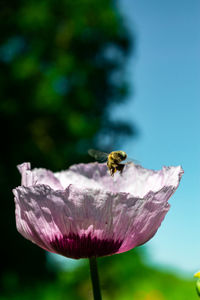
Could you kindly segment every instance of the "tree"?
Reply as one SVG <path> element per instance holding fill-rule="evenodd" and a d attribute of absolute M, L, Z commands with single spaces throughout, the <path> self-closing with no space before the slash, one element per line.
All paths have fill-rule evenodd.
<path fill-rule="evenodd" d="M 30 161 L 34 167 L 46 167 L 54 170 L 63 169 L 73 163 L 88 160 L 87 149 L 93 147 L 106 149 L 114 145 L 119 135 L 123 136 L 134 132 L 129 124 L 110 121 L 110 111 L 115 103 L 121 103 L 125 100 L 127 92 L 127 85 L 123 78 L 125 62 L 130 49 L 130 40 L 128 32 L 117 8 L 112 0 L 43 0 L 37 0 L 25 1 L 21 0 L 12 2 L 1 1 L 0 20 L 3 31 L 1 35 L 0 58 L 1 99 L 0 106 L 1 120 L 1 161 L 0 165 L 1 199 L 3 215 L 1 219 L 4 232 L 1 244 L 1 257 L 8 257 L 3 263 L 2 272 L 6 268 L 12 270 L 16 269 L 24 275 L 28 266 L 33 274 L 41 274 L 45 264 L 45 257 L 41 249 L 33 246 L 17 234 L 15 226 L 13 196 L 10 190 L 19 184 L 19 176 L 15 168 L 16 164 L 26 161 Z"/>

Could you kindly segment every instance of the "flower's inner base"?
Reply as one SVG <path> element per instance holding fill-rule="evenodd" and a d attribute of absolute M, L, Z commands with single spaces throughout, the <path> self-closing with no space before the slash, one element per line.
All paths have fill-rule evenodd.
<path fill-rule="evenodd" d="M 51 245 L 57 253 L 67 257 L 74 258 L 74 259 L 85 258 L 96 256 L 97 257 L 101 256 L 110 255 L 116 253 L 120 247 L 122 243 L 122 241 L 115 241 L 111 239 L 99 239 L 96 237 L 91 237 L 91 235 L 86 235 L 88 236 L 83 235 L 80 237 L 79 235 L 75 234 L 68 234 L 70 235 L 59 236 L 55 236 L 55 238 L 51 241 Z"/>

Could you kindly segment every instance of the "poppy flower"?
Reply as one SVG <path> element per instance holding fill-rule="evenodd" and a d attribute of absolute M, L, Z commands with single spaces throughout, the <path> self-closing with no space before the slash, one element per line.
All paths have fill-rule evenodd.
<path fill-rule="evenodd" d="M 48 251 L 75 259 L 105 256 L 124 252 L 143 244 L 154 236 L 170 207 L 168 200 L 178 187 L 183 171 L 181 167 L 165 167 L 158 171 L 149 170 L 132 163 L 126 165 L 122 174 L 116 173 L 114 177 L 110 177 L 106 164 L 94 163 L 73 165 L 68 170 L 56 173 L 43 169 L 31 169 L 30 163 L 24 163 L 18 166 L 22 179 L 21 186 L 14 189 L 16 212 L 16 223 L 18 231 L 27 239 Z"/>

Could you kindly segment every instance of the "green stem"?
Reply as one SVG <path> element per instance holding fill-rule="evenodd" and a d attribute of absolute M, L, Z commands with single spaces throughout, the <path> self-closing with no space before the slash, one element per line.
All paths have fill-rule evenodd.
<path fill-rule="evenodd" d="M 98 270 L 97 265 L 96 257 L 91 257 L 90 259 L 89 257 L 90 269 L 91 279 L 93 291 L 94 300 L 102 300 L 101 295 L 100 287 L 99 282 Z"/>

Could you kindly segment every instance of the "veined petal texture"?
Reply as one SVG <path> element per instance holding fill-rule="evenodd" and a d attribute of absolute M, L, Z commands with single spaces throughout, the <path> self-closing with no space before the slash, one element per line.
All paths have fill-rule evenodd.
<path fill-rule="evenodd" d="M 165 167 L 159 171 L 149 170 L 133 164 L 127 164 L 122 174 L 116 174 L 113 178 L 109 175 L 106 164 L 92 163 L 75 165 L 65 171 L 54 173 L 45 169 L 31 169 L 29 163 L 24 163 L 18 167 L 22 176 L 22 185 L 13 190 L 15 197 L 17 229 L 24 237 L 46 250 L 76 259 L 97 256 L 101 256 L 124 252 L 129 250 L 146 242 L 153 237 L 170 207 L 168 200 L 178 187 L 183 171 L 181 167 Z"/>

